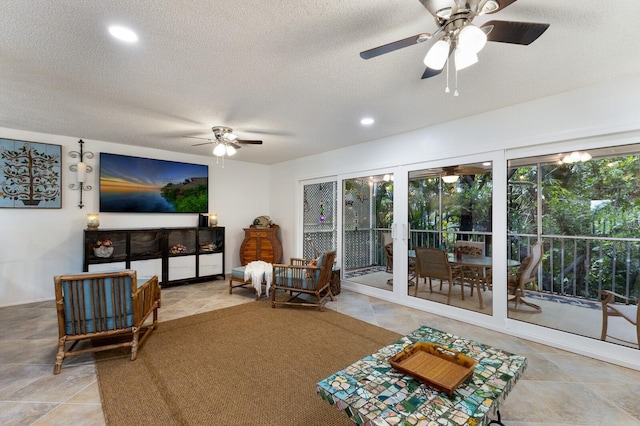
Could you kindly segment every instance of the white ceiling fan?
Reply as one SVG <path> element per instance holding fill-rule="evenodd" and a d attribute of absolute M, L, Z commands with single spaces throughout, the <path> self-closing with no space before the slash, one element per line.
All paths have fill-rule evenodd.
<path fill-rule="evenodd" d="M 427 67 L 422 76 L 423 79 L 439 75 L 453 56 L 456 71 L 466 68 L 478 62 L 478 54 L 484 47 L 487 41 L 525 45 L 529 45 L 544 33 L 550 24 L 492 20 L 479 27 L 472 24 L 473 19 L 483 15 L 497 13 L 517 0 L 418 0 L 434 17 L 439 28 L 433 33 L 422 33 L 400 40 L 361 52 L 360 56 L 364 59 L 369 59 L 438 37 L 426 54 L 424 62 Z"/>
<path fill-rule="evenodd" d="M 234 133 L 232 128 L 224 126 L 213 126 L 212 130 L 214 134 L 214 138 L 206 138 L 190 136 L 183 136 L 187 138 L 202 139 L 209 141 L 192 145 L 193 146 L 197 146 L 211 144 L 215 144 L 213 151 L 213 154 L 218 157 L 231 156 L 235 154 L 237 149 L 241 149 L 241 145 L 247 144 L 256 145 L 260 145 L 264 142 L 260 140 L 242 140 Z"/>

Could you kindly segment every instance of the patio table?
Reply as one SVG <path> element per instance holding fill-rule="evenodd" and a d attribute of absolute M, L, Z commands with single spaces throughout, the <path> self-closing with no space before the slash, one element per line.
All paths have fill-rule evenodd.
<path fill-rule="evenodd" d="M 448 260 L 451 264 L 476 270 L 476 279 L 469 284 L 477 286 L 477 290 L 479 302 L 479 308 L 483 310 L 483 302 L 482 293 L 480 287 L 480 277 L 485 275 L 487 269 L 492 267 L 492 257 L 484 256 L 475 256 L 466 254 L 462 254 L 461 258 L 457 258 L 453 252 L 448 255 Z M 519 266 L 520 262 L 511 259 L 507 259 L 507 267 L 510 268 Z"/>
<path fill-rule="evenodd" d="M 416 425 L 430 424 L 447 425 L 477 425 L 502 424 L 500 420 L 499 405 L 511 390 L 526 368 L 526 358 L 475 341 L 424 326 L 393 343 L 357 361 L 317 383 L 316 392 L 325 400 L 343 412 L 357 424 L 369 426 Z M 418 341 L 431 342 L 457 350 L 478 361 L 473 374 L 449 396 L 392 368 L 388 359 Z M 497 414 L 497 421 L 489 418 L 489 413 Z"/>

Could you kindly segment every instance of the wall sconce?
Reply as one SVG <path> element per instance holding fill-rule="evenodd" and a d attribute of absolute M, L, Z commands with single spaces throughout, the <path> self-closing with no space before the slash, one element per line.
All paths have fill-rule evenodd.
<path fill-rule="evenodd" d="M 69 170 L 77 173 L 77 184 L 72 183 L 68 187 L 73 190 L 79 190 L 79 195 L 80 197 L 78 206 L 82 209 L 84 205 L 83 202 L 83 191 L 88 191 L 92 189 L 92 186 L 85 183 L 86 179 L 86 174 L 93 171 L 92 167 L 84 162 L 84 158 L 91 159 L 95 156 L 92 152 L 84 152 L 83 147 L 84 143 L 83 140 L 79 140 L 79 151 L 70 151 L 68 155 L 72 158 L 79 158 L 79 163 L 69 166 Z"/>
<path fill-rule="evenodd" d="M 217 214 L 214 213 L 209 215 L 209 226 L 211 227 L 215 227 L 218 225 L 218 221 Z"/>
<path fill-rule="evenodd" d="M 99 215 L 94 213 L 87 215 L 87 228 L 90 230 L 97 230 L 99 227 Z"/>

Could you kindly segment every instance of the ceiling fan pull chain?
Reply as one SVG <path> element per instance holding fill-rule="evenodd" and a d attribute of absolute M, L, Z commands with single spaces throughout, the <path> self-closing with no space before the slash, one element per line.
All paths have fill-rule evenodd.
<path fill-rule="evenodd" d="M 450 93 L 449 82 L 449 62 L 450 64 L 449 58 L 447 58 L 446 65 L 446 84 L 445 93 Z"/>
<path fill-rule="evenodd" d="M 455 73 L 455 88 L 453 96 L 459 96 L 458 87 L 458 71 L 456 68 Z"/>

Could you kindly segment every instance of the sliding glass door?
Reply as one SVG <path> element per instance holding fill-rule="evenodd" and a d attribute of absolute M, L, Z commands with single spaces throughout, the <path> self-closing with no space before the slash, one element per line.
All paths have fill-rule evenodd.
<path fill-rule="evenodd" d="M 492 200 L 493 182 L 490 161 L 477 163 L 428 168 L 409 172 L 408 193 L 408 205 L 410 273 L 416 276 L 409 282 L 408 295 L 415 297 L 491 315 L 493 294 L 491 282 L 492 252 Z M 446 252 L 448 256 L 439 265 L 439 251 L 428 251 L 421 248 L 428 248 Z M 443 273 L 448 267 L 451 273 L 451 280 L 443 279 Z"/>
<path fill-rule="evenodd" d="M 393 222 L 393 203 L 394 177 L 393 173 L 384 173 L 343 179 L 341 183 L 343 196 L 342 201 L 342 257 L 343 277 L 352 282 L 385 290 L 392 290 L 393 262 L 393 247 L 391 231 Z"/>

